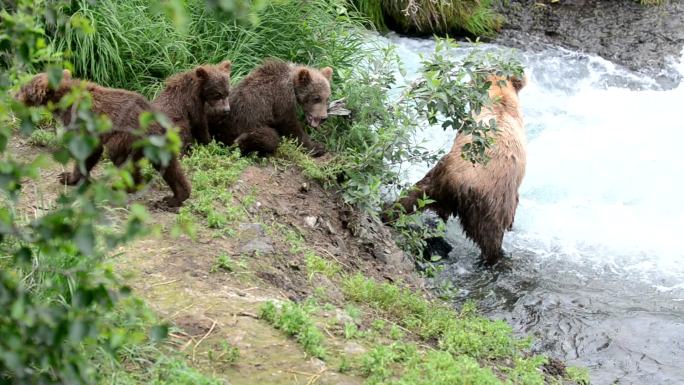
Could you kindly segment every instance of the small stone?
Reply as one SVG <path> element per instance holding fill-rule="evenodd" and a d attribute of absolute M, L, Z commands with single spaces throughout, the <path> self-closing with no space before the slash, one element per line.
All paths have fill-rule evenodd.
<path fill-rule="evenodd" d="M 269 255 L 274 253 L 275 249 L 272 242 L 270 238 L 264 237 L 265 238 L 251 240 L 240 247 L 240 253 L 243 254 L 252 255 L 256 254 L 263 255 Z"/>
<path fill-rule="evenodd" d="M 305 182 L 301 184 L 299 191 L 302 192 L 308 192 L 309 190 L 309 184 L 306 182 Z"/>
<path fill-rule="evenodd" d="M 323 222 L 325 227 L 329 233 L 333 235 L 337 234 L 336 230 L 334 228 L 329 221 L 328 222 L 327 220 Z"/>
<path fill-rule="evenodd" d="M 351 341 L 346 343 L 344 347 L 344 351 L 346 354 L 355 355 L 360 355 L 366 352 L 366 349 L 361 345 L 355 342 Z"/>
<path fill-rule="evenodd" d="M 338 322 L 339 323 L 343 325 L 346 324 L 351 323 L 355 323 L 354 319 L 350 316 L 348 315 L 346 311 L 340 309 L 336 309 L 335 312 L 335 316 Z"/>
<path fill-rule="evenodd" d="M 312 228 L 315 228 L 318 220 L 318 218 L 314 216 L 307 216 L 304 218 L 304 222 L 308 227 Z"/>

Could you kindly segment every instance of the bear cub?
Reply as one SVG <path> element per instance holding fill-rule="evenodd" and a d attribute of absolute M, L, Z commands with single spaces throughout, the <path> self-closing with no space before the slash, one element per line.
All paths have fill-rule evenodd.
<path fill-rule="evenodd" d="M 511 230 L 518 202 L 518 190 L 524 177 L 526 164 L 526 139 L 518 93 L 526 84 L 525 78 L 520 79 L 516 77 L 506 78 L 495 76 L 489 76 L 489 97 L 493 104 L 489 107 L 483 109 L 476 119 L 485 123 L 495 118 L 497 126 L 494 146 L 486 151 L 490 159 L 486 164 L 473 164 L 463 158 L 461 150 L 464 145 L 472 141 L 472 136 L 458 134 L 450 152 L 443 157 L 421 180 L 416 183 L 408 194 L 396 202 L 408 213 L 415 211 L 417 200 L 422 198 L 424 194 L 436 201 L 426 207 L 433 210 L 445 221 L 452 215 L 457 215 L 466 235 L 478 245 L 482 253 L 482 258 L 486 264 L 495 264 L 503 255 L 502 242 L 505 231 Z M 382 218 L 387 221 L 387 213 Z"/>
<path fill-rule="evenodd" d="M 277 60 L 268 60 L 255 69 L 234 87 L 230 95 L 231 110 L 227 115 L 209 114 L 210 134 L 217 140 L 227 145 L 237 144 L 244 154 L 254 152 L 264 155 L 274 154 L 282 136 L 296 139 L 315 156 L 322 156 L 325 152 L 324 146 L 311 140 L 297 116 L 297 105 L 302 107 L 307 124 L 316 129 L 327 117 L 328 100 L 331 93 L 332 68 L 326 67 L 320 70 Z"/>
<path fill-rule="evenodd" d="M 208 144 L 211 140 L 207 124 L 207 114 L 222 116 L 230 110 L 229 102 L 231 62 L 225 61 L 217 65 L 203 65 L 191 70 L 173 75 L 166 80 L 166 86 L 152 102 L 153 106 L 168 116 L 174 126 L 179 128 L 183 145 L 181 153 L 185 153 L 194 140 L 201 144 Z"/>
<path fill-rule="evenodd" d="M 15 96 L 17 100 L 28 106 L 46 105 L 50 102 L 55 104 L 75 87 L 81 87 L 90 93 L 92 100 L 92 111 L 97 114 L 103 114 L 108 116 L 112 124 L 111 130 L 100 135 L 99 144 L 85 161 L 86 174 L 83 174 L 79 166 L 75 165 L 73 171 L 60 174 L 59 181 L 69 185 L 75 185 L 89 177 L 90 172 L 99 161 L 105 149 L 110 159 L 117 167 L 121 167 L 129 159 L 133 161 L 134 167 L 133 178 L 137 186 L 143 181 L 137 162 L 144 157 L 142 149 L 134 147 L 134 143 L 142 138 L 135 131 L 140 130 L 139 115 L 144 111 L 154 112 L 153 106 L 140 94 L 120 89 L 105 88 L 93 83 L 72 78 L 69 70 L 64 70 L 61 82 L 54 90 L 50 87 L 47 74 L 41 73 L 33 77 L 31 81 L 24 85 Z M 185 176 L 177 157 L 173 157 L 166 168 L 159 164 L 153 164 L 173 192 L 173 196 L 166 197 L 161 203 L 167 207 L 178 207 L 190 196 L 191 188 Z M 56 111 L 56 117 L 60 118 L 64 125 L 68 126 L 73 118 L 71 109 Z M 165 135 L 165 129 L 156 122 L 149 126 L 146 135 Z"/>

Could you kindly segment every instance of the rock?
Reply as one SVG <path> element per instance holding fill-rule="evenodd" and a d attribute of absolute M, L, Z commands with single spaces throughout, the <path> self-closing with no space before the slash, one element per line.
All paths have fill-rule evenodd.
<path fill-rule="evenodd" d="M 345 354 L 356 355 L 361 355 L 365 353 L 366 349 L 361 345 L 355 342 L 351 341 L 348 341 L 350 342 L 345 343 L 343 350 Z"/>
<path fill-rule="evenodd" d="M 269 255 L 275 252 L 274 242 L 266 233 L 262 225 L 257 223 L 250 224 L 241 224 L 239 227 L 239 233 L 238 237 L 239 241 L 239 247 L 238 249 L 241 254 L 250 255 L 258 254 L 263 255 Z"/>
<path fill-rule="evenodd" d="M 241 246 L 239 250 L 241 254 L 250 255 L 257 255 L 255 254 L 264 255 L 269 255 L 274 254 L 275 250 L 272 242 L 269 237 L 268 240 L 264 239 L 257 239 L 250 241 L 245 244 Z"/>
<path fill-rule="evenodd" d="M 520 0 L 512 0 L 500 5 L 498 11 L 505 16 L 507 21 L 499 35 L 494 42 L 508 46 L 523 48 L 538 47 L 543 50 L 545 44 L 559 45 L 575 50 L 596 54 L 606 59 L 656 78 L 659 84 L 664 88 L 675 88 L 681 79 L 681 74 L 669 66 L 669 58 L 679 58 L 684 46 L 684 1 L 665 1 L 659 6 L 650 6 L 642 5 L 637 1 L 565 0 L 558 1 Z"/>
<path fill-rule="evenodd" d="M 314 216 L 307 216 L 304 218 L 304 222 L 308 227 L 312 228 L 315 228 L 318 220 L 318 218 Z"/>
<path fill-rule="evenodd" d="M 334 228 L 329 221 L 325 220 L 324 222 L 323 220 L 323 224 L 328 233 L 332 235 L 336 235 L 337 233 L 337 232 Z"/>
<path fill-rule="evenodd" d="M 305 182 L 301 184 L 299 191 L 305 193 L 309 191 L 309 184 L 306 182 Z"/>
<path fill-rule="evenodd" d="M 356 324 L 355 320 L 350 316 L 348 315 L 346 311 L 342 310 L 343 309 L 336 308 L 335 311 L 335 317 L 339 324 L 344 325 L 349 323 L 353 323 Z"/>
<path fill-rule="evenodd" d="M 389 229 L 381 223 L 379 219 L 371 216 L 363 211 L 358 213 L 349 211 L 347 214 L 346 222 L 349 229 L 362 243 L 369 252 L 377 259 L 400 270 L 408 271 L 413 269 L 413 259 L 403 251 L 392 241 L 392 237 Z"/>

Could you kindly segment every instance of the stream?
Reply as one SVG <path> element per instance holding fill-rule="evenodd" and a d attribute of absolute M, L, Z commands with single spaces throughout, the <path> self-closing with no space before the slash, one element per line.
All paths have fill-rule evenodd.
<path fill-rule="evenodd" d="M 513 51 L 524 63 L 529 82 L 520 94 L 528 140 L 528 161 L 513 231 L 506 234 L 503 245 L 511 260 L 508 266 L 488 270 L 478 265 L 479 249 L 465 238 L 456 219 L 448 222 L 447 238 L 454 247 L 437 281 L 437 286 L 452 287 L 455 306 L 472 299 L 487 317 L 507 320 L 517 333 L 534 336 L 533 351 L 589 368 L 593 384 L 684 384 L 684 233 L 684 199 L 684 152 L 681 147 L 684 140 L 684 84 L 664 91 L 655 80 L 632 72 L 601 58 L 551 46 L 542 49 Z M 430 54 L 435 41 L 391 36 L 387 38 L 396 46 L 410 77 L 419 71 L 420 54 Z M 431 126 L 421 134 L 431 149 L 450 148 L 454 134 Z M 407 175 L 411 182 L 419 180 L 430 167 L 416 164 Z M 684 58 L 673 61 L 672 68 L 684 75 Z M 474 47 L 466 45 L 453 51 L 453 55 L 463 55 Z M 485 49 L 505 49 L 495 45 L 481 45 Z"/>

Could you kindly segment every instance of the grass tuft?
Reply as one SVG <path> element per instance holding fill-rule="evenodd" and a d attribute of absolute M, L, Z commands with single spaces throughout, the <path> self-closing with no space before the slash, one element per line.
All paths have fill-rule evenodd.
<path fill-rule="evenodd" d="M 323 344 L 323 334 L 319 331 L 310 315 L 312 309 L 300 304 L 289 302 L 285 302 L 279 309 L 274 303 L 269 301 L 264 304 L 260 310 L 260 317 L 287 334 L 295 337 L 301 345 L 305 352 L 315 357 L 323 359 L 326 357 L 326 350 Z"/>
<path fill-rule="evenodd" d="M 230 232 L 228 225 L 244 217 L 246 208 L 245 204 L 250 203 L 249 200 L 238 201 L 229 188 L 237 181 L 246 167 L 252 164 L 252 159 L 241 157 L 238 149 L 226 148 L 212 141 L 211 145 L 194 147 L 192 153 L 182 160 L 185 170 L 190 176 L 193 191 L 191 197 L 180 211 L 179 221 L 189 221 L 188 216 L 192 214 L 200 218 L 206 218 L 206 224 L 209 228 L 226 230 Z"/>

